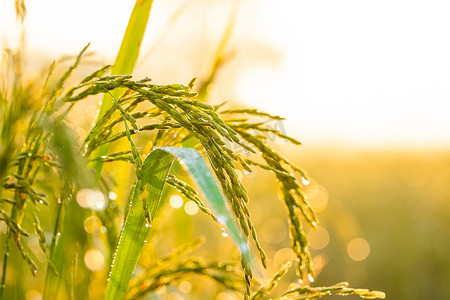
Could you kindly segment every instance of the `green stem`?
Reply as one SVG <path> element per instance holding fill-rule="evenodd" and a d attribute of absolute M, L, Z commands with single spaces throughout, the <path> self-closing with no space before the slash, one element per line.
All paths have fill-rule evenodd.
<path fill-rule="evenodd" d="M 50 249 L 49 254 L 50 258 L 54 252 L 55 246 L 56 246 L 56 242 L 59 232 L 59 227 L 61 216 L 62 208 L 63 204 L 61 200 L 58 203 L 57 212 L 53 234 Z"/>
<path fill-rule="evenodd" d="M 3 295 L 4 289 L 6 285 L 6 271 L 9 253 L 9 246 L 8 242 L 10 234 L 10 233 L 9 229 L 8 232 L 5 237 L 5 250 L 3 263 L 2 274 L 2 278 L 0 288 L 0 299 L 3 299 Z"/>

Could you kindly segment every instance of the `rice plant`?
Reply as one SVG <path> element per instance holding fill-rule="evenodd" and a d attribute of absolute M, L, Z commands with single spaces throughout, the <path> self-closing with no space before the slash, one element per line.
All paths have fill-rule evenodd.
<path fill-rule="evenodd" d="M 266 284 L 253 278 L 254 270 L 267 264 L 266 254 L 259 241 L 248 204 L 250 200 L 236 170 L 250 173 L 256 167 L 272 173 L 277 180 L 280 198 L 287 211 L 292 247 L 296 257 L 295 268 L 301 286 L 277 296 L 281 299 L 311 299 L 330 294 L 344 295 L 355 294 L 365 298 L 384 298 L 384 293 L 350 288 L 346 282 L 327 287 L 311 287 L 314 277 L 304 226 L 316 227 L 318 221 L 302 190 L 309 180 L 305 172 L 273 149 L 266 132 L 297 145 L 301 143 L 276 129 L 268 127 L 266 121 L 284 119 L 255 109 L 228 107 L 226 103 L 214 106 L 208 104 L 204 84 L 196 90 L 195 79 L 186 84 L 154 85 L 149 78 L 136 79 L 131 75 L 139 53 L 139 48 L 153 1 L 137 1 L 114 66 L 105 66 L 86 76 L 75 86 L 68 86 L 68 80 L 85 55 L 89 45 L 83 48 L 66 71 L 60 74 L 56 61 L 45 72 L 42 80 L 27 81 L 22 71 L 20 51 L 4 50 L 0 96 L 1 132 L 0 157 L 0 220 L 6 228 L 2 234 L 3 252 L 0 298 L 9 299 L 14 295 L 14 284 L 8 281 L 8 272 L 18 260 L 9 258 L 14 254 L 19 254 L 33 275 L 43 278 L 43 299 L 142 299 L 163 287 L 193 275 L 200 275 L 242 295 L 246 299 L 259 299 L 268 295 L 287 272 L 292 263 L 285 264 Z M 190 254 L 201 242 L 195 241 L 151 262 L 138 262 L 145 243 L 152 243 L 149 234 L 160 207 L 166 199 L 165 187 L 175 190 L 194 203 L 235 242 L 241 256 L 240 261 L 208 261 Z M 93 97 L 103 97 L 98 117 L 83 142 L 79 142 L 74 131 L 67 123 L 69 113 Z M 98 222 L 103 230 L 95 240 L 107 265 L 111 265 L 109 272 L 95 272 L 95 267 L 89 265 L 89 256 L 95 265 L 99 251 L 90 249 L 93 238 L 84 226 L 89 218 Z M 132 168 L 134 181 L 130 186 L 122 186 L 113 173 L 103 169 L 104 164 L 112 165 L 120 173 Z M 117 196 L 112 191 L 116 186 L 130 192 L 116 201 L 127 203 L 119 207 L 111 200 Z M 180 177 L 178 163 L 192 176 L 189 182 Z M 18 15 L 25 17 L 25 4 L 17 0 Z M 36 257 L 44 254 L 47 267 L 39 268 Z M 90 294 L 89 285 L 101 285 L 96 295 Z M 39 254 L 30 246 L 35 240 L 40 246 Z M 209 81 L 213 80 L 215 65 Z M 50 209 L 52 214 L 41 213 Z"/>

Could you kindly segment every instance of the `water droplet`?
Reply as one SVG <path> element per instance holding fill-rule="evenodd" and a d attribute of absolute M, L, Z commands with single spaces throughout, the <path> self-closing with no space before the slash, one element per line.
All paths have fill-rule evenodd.
<path fill-rule="evenodd" d="M 222 233 L 221 233 L 223 237 L 228 237 L 229 235 L 225 230 L 225 228 L 220 229 L 222 230 Z"/>
<path fill-rule="evenodd" d="M 243 146 L 242 150 L 244 151 L 242 152 L 246 154 L 250 152 L 245 148 Z"/>
<path fill-rule="evenodd" d="M 251 172 L 245 169 L 244 168 L 243 172 L 245 175 L 249 175 Z"/>
<path fill-rule="evenodd" d="M 146 228 L 149 228 L 153 225 L 147 222 L 145 225 Z"/>
<path fill-rule="evenodd" d="M 308 279 L 311 283 L 314 282 L 314 277 L 310 274 L 307 275 Z"/>
<path fill-rule="evenodd" d="M 32 153 L 30 153 L 26 154 L 30 157 L 32 156 Z"/>
<path fill-rule="evenodd" d="M 301 279 L 298 279 L 298 283 L 301 285 L 305 282 Z"/>
<path fill-rule="evenodd" d="M 302 184 L 305 185 L 305 186 L 310 184 L 310 180 L 309 180 L 304 177 L 302 177 L 301 180 Z"/>
<path fill-rule="evenodd" d="M 314 221 L 311 222 L 313 223 L 311 223 L 313 227 L 316 227 L 317 225 L 318 224 Z"/>
<path fill-rule="evenodd" d="M 39 203 L 42 204 L 44 203 L 43 200 L 39 200 Z"/>
<path fill-rule="evenodd" d="M 102 159 L 106 159 L 108 157 L 106 156 L 101 156 Z"/>

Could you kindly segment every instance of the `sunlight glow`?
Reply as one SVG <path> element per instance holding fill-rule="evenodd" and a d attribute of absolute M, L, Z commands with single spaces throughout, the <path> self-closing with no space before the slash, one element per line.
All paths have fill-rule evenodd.
<path fill-rule="evenodd" d="M 450 22 L 446 13 L 450 8 L 450 2 L 439 0 L 425 6 L 420 2 L 382 0 L 375 3 L 354 0 L 338 1 L 294 1 L 242 0 L 238 19 L 228 51 L 235 54 L 212 87 L 221 102 L 226 99 L 240 100 L 251 106 L 277 113 L 287 118 L 284 125 L 289 134 L 300 137 L 305 144 L 310 144 L 340 141 L 339 145 L 346 144 L 368 146 L 393 145 L 422 147 L 427 146 L 450 146 L 450 123 L 448 119 L 450 87 L 450 40 L 446 38 Z M 110 63 L 118 49 L 132 6 L 131 2 L 114 0 L 63 2 L 45 0 L 27 2 L 28 13 L 25 22 L 28 49 L 51 56 L 76 53 L 90 41 L 92 51 L 96 51 L 102 60 Z M 151 36 L 166 55 L 164 63 L 158 59 L 141 68 L 160 74 L 158 68 L 175 70 L 161 78 L 184 79 L 198 76 L 200 71 L 208 68 L 219 39 L 211 40 L 209 36 L 218 37 L 222 34 L 226 13 L 219 14 L 224 3 L 194 1 L 180 13 L 182 22 L 167 23 L 169 19 L 180 6 L 180 0 L 155 2 L 143 47 L 143 59 L 156 54 L 148 52 Z M 20 36 L 14 14 L 13 1 L 3 1 L 0 5 L 0 37 L 9 46 L 17 44 Z M 199 28 L 194 26 L 203 26 L 204 32 L 197 38 L 209 41 L 208 47 L 200 49 L 189 48 L 185 53 L 170 50 L 186 44 L 184 38 Z M 204 6 L 204 12 L 198 12 L 198 6 Z"/>

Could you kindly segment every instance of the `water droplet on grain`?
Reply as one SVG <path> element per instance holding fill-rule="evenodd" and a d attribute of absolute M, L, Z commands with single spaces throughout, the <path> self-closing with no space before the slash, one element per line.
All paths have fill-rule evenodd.
<path fill-rule="evenodd" d="M 225 230 L 225 228 L 220 229 L 222 230 L 222 233 L 221 233 L 223 237 L 228 237 L 229 235 Z"/>
<path fill-rule="evenodd" d="M 249 154 L 249 151 L 243 147 L 242 146 L 243 153 L 247 154 L 248 152 Z"/>
<path fill-rule="evenodd" d="M 307 275 L 308 279 L 311 283 L 314 282 L 314 277 L 310 274 Z"/>
<path fill-rule="evenodd" d="M 310 180 L 309 180 L 304 177 L 302 177 L 301 180 L 303 185 L 305 185 L 305 186 L 310 184 Z"/>
<path fill-rule="evenodd" d="M 251 172 L 245 169 L 244 168 L 243 172 L 245 175 L 249 175 Z"/>

